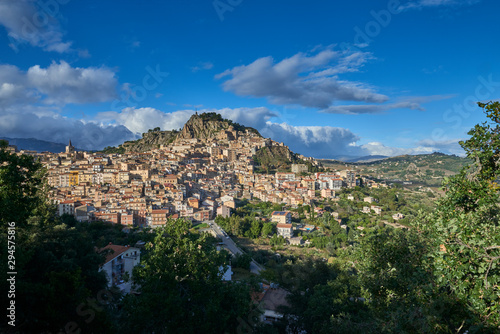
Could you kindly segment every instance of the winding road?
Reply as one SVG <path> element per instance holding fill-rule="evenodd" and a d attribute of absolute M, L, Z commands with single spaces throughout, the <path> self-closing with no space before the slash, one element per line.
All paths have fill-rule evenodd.
<path fill-rule="evenodd" d="M 221 239 L 223 243 L 233 255 L 240 254 L 244 253 L 227 234 L 223 229 L 212 220 L 203 222 L 209 224 L 211 228 L 214 232 L 217 237 Z M 254 260 L 252 259 L 250 266 L 250 271 L 255 274 L 259 274 L 264 268 Z"/>

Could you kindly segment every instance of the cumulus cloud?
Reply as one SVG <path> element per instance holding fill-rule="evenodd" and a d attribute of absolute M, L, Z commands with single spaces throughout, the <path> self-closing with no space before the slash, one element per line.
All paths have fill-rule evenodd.
<path fill-rule="evenodd" d="M 180 129 L 195 111 L 189 110 L 185 110 L 168 113 L 166 113 L 154 108 L 131 108 L 124 108 L 121 112 L 108 111 L 99 113 L 95 118 L 101 122 L 122 125 L 124 126 L 134 133 L 143 133 L 158 126 L 163 130 Z"/>
<path fill-rule="evenodd" d="M 104 68 L 74 68 L 65 62 L 51 64 L 48 68 L 43 68 L 37 65 L 23 71 L 13 65 L 0 65 L 0 132 L 2 136 L 18 138 L 33 138 L 62 143 L 66 143 L 70 137 L 78 148 L 87 149 L 99 149 L 106 146 L 119 144 L 126 140 L 136 138 L 135 134 L 122 125 L 104 126 L 96 123 L 62 117 L 60 113 L 63 106 L 69 103 L 75 103 L 80 104 L 101 102 L 111 100 L 115 96 L 117 82 L 114 72 Z"/>
<path fill-rule="evenodd" d="M 47 51 L 52 51 L 60 53 L 71 51 L 71 42 L 67 42 L 63 41 L 63 34 L 60 28 L 57 18 L 60 14 L 59 9 L 60 4 L 55 2 L 51 5 L 47 3 L 33 0 L 4 0 L 0 2 L 0 25 L 4 26 L 8 33 L 11 48 L 17 51 L 20 44 L 27 43 L 33 46 L 40 47 Z"/>
<path fill-rule="evenodd" d="M 141 133 L 146 132 L 151 128 L 159 127 L 163 130 L 180 129 L 196 111 L 194 110 L 183 110 L 167 113 L 154 108 L 126 108 L 119 112 L 109 111 L 100 113 L 95 117 L 98 121 L 109 124 L 117 124 L 125 126 L 134 133 Z M 212 109 L 204 109 L 198 110 L 198 113 L 211 112 L 215 112 L 220 114 L 224 117 L 245 125 L 259 129 L 265 125 L 267 120 L 277 115 L 264 107 L 257 108 L 234 108 Z"/>
<path fill-rule="evenodd" d="M 248 65 L 241 65 L 225 71 L 217 75 L 216 79 L 225 79 L 223 89 L 241 96 L 262 97 L 267 98 L 271 103 L 281 105 L 292 104 L 323 109 L 327 108 L 335 101 L 353 101 L 379 103 L 387 101 L 389 97 L 377 93 L 367 84 L 339 79 L 339 74 L 358 71 L 367 60 L 373 58 L 369 52 L 357 52 L 353 53 L 339 52 L 327 49 L 314 55 L 300 53 L 276 63 L 272 57 L 266 57 L 260 58 Z"/>
<path fill-rule="evenodd" d="M 431 148 L 435 151 L 450 154 L 454 154 L 460 156 L 465 156 L 465 152 L 458 142 L 464 139 L 435 140 L 428 139 L 417 141 L 417 145 L 424 147 Z"/>
<path fill-rule="evenodd" d="M 112 99 L 116 96 L 116 90 L 117 82 L 114 72 L 103 67 L 99 68 L 94 67 L 86 68 L 72 67 L 67 63 L 63 61 L 59 63 L 54 62 L 47 68 L 43 68 L 37 65 L 30 68 L 25 73 L 15 66 L 11 65 L 0 65 L 0 107 L 11 107 L 17 104 L 25 104 L 39 102 L 46 104 L 91 103 L 108 101 Z"/>
<path fill-rule="evenodd" d="M 267 122 L 266 126 L 259 130 L 264 137 L 269 137 L 276 141 L 283 142 L 293 151 L 307 156 L 311 156 L 317 158 L 331 158 L 338 155 L 361 155 L 360 149 L 351 145 L 361 139 L 348 129 L 328 126 L 294 126 L 284 123 L 275 123 Z"/>
<path fill-rule="evenodd" d="M 46 103 L 89 103 L 109 101 L 116 96 L 116 91 L 117 81 L 115 77 L 115 73 L 108 69 L 102 67 L 98 68 L 93 67 L 87 68 L 72 67 L 67 63 L 62 60 L 59 64 L 54 62 L 46 69 L 41 68 L 38 64 L 28 69 L 27 76 L 28 82 L 34 87 L 42 93 L 48 96 Z"/>
<path fill-rule="evenodd" d="M 255 128 L 265 137 L 284 143 L 293 151 L 304 155 L 320 158 L 357 157 L 372 155 L 394 156 L 405 154 L 420 154 L 436 152 L 440 152 L 459 155 L 461 151 L 457 142 L 453 140 L 445 142 L 428 141 L 423 140 L 415 143 L 415 148 L 403 148 L 387 146 L 379 142 L 372 142 L 358 146 L 361 137 L 348 129 L 330 126 L 295 126 L 285 123 L 275 123 L 270 120 L 278 118 L 278 114 L 264 107 L 257 108 L 238 108 L 206 109 L 198 110 L 199 113 L 208 112 L 215 112 L 220 114 L 224 117 L 238 123 Z M 181 110 L 167 113 L 154 108 L 126 108 L 119 112 L 111 111 L 98 113 L 96 120 L 106 125 L 123 126 L 136 135 L 146 132 L 151 128 L 159 127 L 163 130 L 180 129 L 195 112 L 194 110 Z"/>
<path fill-rule="evenodd" d="M 224 118 L 232 119 L 235 122 L 242 124 L 246 126 L 252 127 L 258 130 L 263 128 L 267 125 L 267 121 L 272 118 L 278 116 L 277 114 L 264 107 L 259 107 L 255 108 L 225 108 L 213 111 L 220 113 Z"/>
<path fill-rule="evenodd" d="M 421 146 L 410 148 L 402 148 L 385 146 L 385 145 L 379 142 L 371 142 L 366 144 L 359 146 L 362 151 L 367 155 L 372 155 L 395 156 L 409 154 L 411 155 L 416 154 L 428 154 L 432 153 L 437 150 L 432 147 Z"/>
<path fill-rule="evenodd" d="M 13 112 L 8 112 L 4 111 L 0 113 L 0 132 L 2 136 L 14 138 L 33 138 L 66 144 L 69 138 L 77 148 L 89 150 L 96 149 L 101 149 L 107 146 L 114 146 L 122 143 L 126 140 L 135 139 L 136 137 L 133 133 L 124 126 L 103 126 L 96 123 L 62 117 L 56 113 L 44 112 L 46 113 L 38 113 L 31 111 L 19 111 Z"/>
<path fill-rule="evenodd" d="M 361 145 L 357 145 L 361 138 L 350 130 L 345 128 L 326 126 L 294 126 L 284 123 L 279 124 L 270 122 L 267 122 L 265 127 L 260 129 L 261 134 L 274 140 L 285 143 L 293 151 L 308 156 L 327 159 L 336 158 L 338 159 L 360 157 L 372 155 L 395 156 L 408 154 L 412 155 L 419 154 L 429 154 L 435 152 L 439 152 L 463 156 L 464 152 L 458 143 L 458 139 L 454 140 L 440 141 L 426 140 L 416 141 L 413 147 L 407 148 L 387 146 L 379 142 L 371 142 Z"/>
<path fill-rule="evenodd" d="M 414 147 L 408 148 L 393 147 L 387 146 L 379 142 L 371 142 L 358 147 L 367 155 L 376 155 L 393 156 L 402 155 L 429 154 L 434 152 L 438 152 L 463 156 L 466 154 L 459 144 L 460 139 L 453 139 L 441 141 L 437 141 L 430 139 L 423 139 L 425 140 L 416 141 Z"/>
<path fill-rule="evenodd" d="M 0 108 L 20 103 L 34 102 L 34 92 L 27 88 L 27 81 L 24 75 L 17 67 L 10 65 L 0 65 Z"/>
<path fill-rule="evenodd" d="M 294 126 L 284 123 L 279 124 L 269 121 L 279 115 L 265 107 L 256 108 L 236 108 L 206 109 L 198 110 L 198 113 L 209 112 L 215 112 L 232 121 L 257 129 L 263 136 L 271 138 L 276 141 L 285 143 L 295 152 L 314 157 L 330 157 L 347 152 L 354 155 L 363 154 L 358 147 L 351 146 L 351 144 L 357 142 L 360 138 L 347 129 L 327 126 Z M 132 132 L 138 134 L 145 132 L 152 128 L 159 127 L 163 130 L 180 129 L 195 112 L 194 110 L 182 110 L 166 113 L 154 108 L 126 108 L 119 112 L 110 111 L 99 113 L 95 119 L 103 124 L 123 125 Z"/>

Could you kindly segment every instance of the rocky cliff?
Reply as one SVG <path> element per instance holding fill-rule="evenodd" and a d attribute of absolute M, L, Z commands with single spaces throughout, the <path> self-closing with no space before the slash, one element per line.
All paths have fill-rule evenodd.
<path fill-rule="evenodd" d="M 177 140 L 196 138 L 202 140 L 215 139 L 223 139 L 234 140 L 243 133 L 250 132 L 260 136 L 257 130 L 239 124 L 223 118 L 220 114 L 212 113 L 203 113 L 199 115 L 198 114 L 192 115 L 180 131 L 173 130 L 171 131 L 160 131 L 160 128 L 151 129 L 147 132 L 142 134 L 143 138 L 133 141 L 128 141 L 122 144 L 118 147 L 108 147 L 101 152 L 105 153 L 143 152 L 158 148 L 162 145 L 167 145 Z"/>
<path fill-rule="evenodd" d="M 255 161 L 258 165 L 258 169 L 259 171 L 268 173 L 274 171 L 289 171 L 291 168 L 291 164 L 296 163 L 300 161 L 296 154 L 289 150 L 289 148 L 285 146 L 272 146 L 270 147 L 264 147 L 258 150 L 254 158 Z"/>
<path fill-rule="evenodd" d="M 161 145 L 166 145 L 173 142 L 176 138 L 179 133 L 180 132 L 175 130 L 171 131 L 161 131 L 157 128 L 142 134 L 142 138 L 132 141 L 127 141 L 117 147 L 108 147 L 101 151 L 104 153 L 114 153 L 137 152 L 145 152 L 154 149 L 160 148 Z"/>
<path fill-rule="evenodd" d="M 220 114 L 212 113 L 203 113 L 199 115 L 197 114 L 191 116 L 178 135 L 176 139 L 189 139 L 196 138 L 201 140 L 205 140 L 215 138 L 228 139 L 232 140 L 237 139 L 238 132 L 244 132 L 249 131 L 259 135 L 258 131 L 250 127 L 246 127 L 227 119 L 223 119 Z"/>

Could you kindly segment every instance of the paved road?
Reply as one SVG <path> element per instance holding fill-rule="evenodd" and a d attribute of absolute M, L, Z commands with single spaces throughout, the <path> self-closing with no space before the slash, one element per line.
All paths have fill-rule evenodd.
<path fill-rule="evenodd" d="M 221 239 L 223 243 L 233 255 L 239 254 L 243 254 L 243 252 L 234 242 L 227 234 L 224 230 L 213 221 L 206 222 L 210 224 L 212 229 L 215 233 L 217 237 Z M 250 270 L 252 273 L 259 274 L 261 270 L 265 269 L 254 260 L 252 259 L 250 266 Z"/>

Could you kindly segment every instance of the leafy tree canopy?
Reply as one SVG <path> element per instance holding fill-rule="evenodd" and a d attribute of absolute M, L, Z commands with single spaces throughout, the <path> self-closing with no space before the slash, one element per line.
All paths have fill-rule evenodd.
<path fill-rule="evenodd" d="M 469 130 L 470 139 L 460 142 L 468 157 L 472 162 L 457 175 L 445 180 L 444 187 L 446 194 L 439 202 L 435 213 L 421 220 L 420 228 L 434 243 L 433 247 L 434 267 L 437 280 L 441 285 L 451 290 L 454 295 L 468 305 L 471 312 L 479 315 L 482 325 L 498 328 L 500 324 L 500 233 L 499 219 L 500 215 L 498 178 L 500 173 L 500 102 L 479 103 L 489 120 Z"/>
<path fill-rule="evenodd" d="M 233 332 L 238 325 L 238 318 L 248 313 L 250 305 L 250 296 L 248 288 L 241 284 L 221 281 L 222 274 L 227 268 L 228 252 L 216 250 L 214 239 L 207 234 L 198 235 L 189 232 L 190 223 L 181 219 L 174 221 L 169 221 L 166 227 L 157 229 L 154 241 L 146 246 L 148 253 L 141 261 L 143 266 L 134 268 L 133 278 L 139 288 L 140 296 L 126 296 L 122 317 L 123 331 L 127 333 L 166 333 L 179 332 L 186 333 Z"/>

